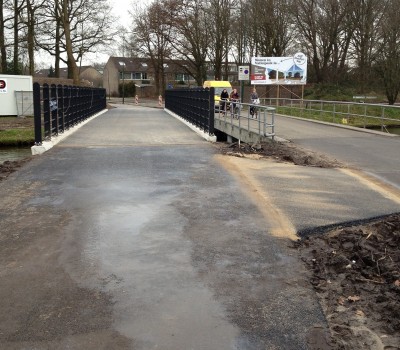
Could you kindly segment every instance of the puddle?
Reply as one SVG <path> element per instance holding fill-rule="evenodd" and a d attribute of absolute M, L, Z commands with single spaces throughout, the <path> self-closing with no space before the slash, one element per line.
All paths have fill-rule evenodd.
<path fill-rule="evenodd" d="M 2 164 L 6 161 L 14 161 L 23 159 L 32 155 L 31 150 L 30 148 L 0 148 L 0 164 Z"/>

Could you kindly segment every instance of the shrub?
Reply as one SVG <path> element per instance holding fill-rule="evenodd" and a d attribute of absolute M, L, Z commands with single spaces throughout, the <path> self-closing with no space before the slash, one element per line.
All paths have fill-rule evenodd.
<path fill-rule="evenodd" d="M 130 81 L 131 82 L 120 83 L 119 86 L 119 96 L 123 98 L 123 94 L 126 97 L 134 97 L 136 94 L 136 86 L 134 82 Z M 123 85 L 124 87 L 124 92 L 123 89 Z"/>

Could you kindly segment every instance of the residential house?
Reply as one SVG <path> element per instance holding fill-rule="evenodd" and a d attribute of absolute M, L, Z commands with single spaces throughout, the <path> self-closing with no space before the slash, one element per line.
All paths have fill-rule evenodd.
<path fill-rule="evenodd" d="M 101 72 L 97 71 L 94 67 L 90 66 L 82 66 L 78 67 L 80 80 L 87 86 L 98 87 L 102 87 L 103 77 Z M 41 69 L 43 70 L 36 71 L 34 76 L 34 80 L 39 81 L 42 83 L 47 82 L 45 83 L 51 84 L 54 77 L 49 77 L 53 72 L 49 69 Z M 68 84 L 68 68 L 60 68 L 60 76 L 59 78 L 63 80 L 63 84 Z"/>
<path fill-rule="evenodd" d="M 111 96 L 119 96 L 119 85 L 123 82 L 134 82 L 136 86 L 139 95 L 144 96 L 152 96 L 155 92 L 155 74 L 153 66 L 150 59 L 146 58 L 130 57 L 110 57 L 103 71 L 103 87 L 106 88 L 107 94 Z M 192 86 L 196 85 L 194 78 L 188 74 L 185 68 L 186 62 L 178 61 L 166 60 L 164 64 L 164 81 L 166 85 L 164 88 L 179 86 Z"/>
<path fill-rule="evenodd" d="M 106 90 L 108 96 L 119 96 L 119 85 L 123 82 L 135 82 L 137 93 L 141 96 L 154 96 L 155 92 L 155 74 L 153 66 L 149 58 L 130 57 L 117 57 L 111 56 L 104 68 L 103 75 L 103 86 Z M 164 78 L 165 88 L 197 86 L 197 84 L 193 77 L 188 72 L 189 62 L 181 60 L 164 60 Z M 236 63 L 228 63 L 228 80 L 232 82 L 237 82 L 238 78 L 238 67 Z M 214 80 L 214 72 L 212 64 L 208 62 L 207 69 L 207 80 Z"/>
<path fill-rule="evenodd" d="M 238 82 L 238 64 L 233 62 L 229 62 L 228 64 L 227 75 L 227 79 L 225 79 L 231 82 L 231 83 Z M 207 62 L 207 79 L 205 80 L 215 80 L 214 66 L 211 62 Z M 225 65 L 223 63 L 222 71 L 224 75 L 225 73 Z"/>

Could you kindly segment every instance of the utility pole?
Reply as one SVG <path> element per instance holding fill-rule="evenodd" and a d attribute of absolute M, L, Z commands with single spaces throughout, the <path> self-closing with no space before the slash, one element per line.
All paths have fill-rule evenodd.
<path fill-rule="evenodd" d="M 122 95 L 123 95 L 122 99 L 122 103 L 124 104 L 125 96 L 125 85 L 124 81 L 125 77 L 125 66 L 124 55 L 125 39 L 124 34 L 123 36 L 123 44 L 122 48 L 123 54 L 123 62 L 122 79 L 122 84 L 123 82 L 122 89 Z"/>

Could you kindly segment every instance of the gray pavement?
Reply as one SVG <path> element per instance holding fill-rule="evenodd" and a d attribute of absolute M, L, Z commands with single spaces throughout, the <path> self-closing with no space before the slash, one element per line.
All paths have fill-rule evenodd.
<path fill-rule="evenodd" d="M 400 189 L 400 136 L 393 137 L 385 136 L 384 134 L 363 132 L 363 129 L 353 130 L 348 128 L 316 123 L 311 121 L 303 120 L 281 116 L 276 116 L 276 134 L 281 137 L 290 140 L 299 145 L 328 155 L 374 176 Z"/>
<path fill-rule="evenodd" d="M 0 254 L 2 287 L 0 291 L 0 349 L 244 349 L 309 349 L 309 335 L 327 326 L 318 302 L 308 281 L 307 272 L 291 246 L 290 231 L 373 216 L 399 210 L 397 199 L 384 194 L 340 170 L 304 168 L 274 163 L 220 156 L 215 146 L 204 141 L 188 128 L 162 110 L 135 106 L 119 106 L 93 120 L 0 184 Z"/>

